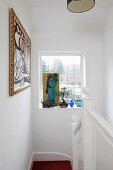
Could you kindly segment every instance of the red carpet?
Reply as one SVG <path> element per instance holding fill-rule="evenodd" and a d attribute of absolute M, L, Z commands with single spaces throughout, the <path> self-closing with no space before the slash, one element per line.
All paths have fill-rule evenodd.
<path fill-rule="evenodd" d="M 35 161 L 34 163 L 33 161 L 33 166 L 32 170 L 72 170 L 71 164 L 70 161 Z"/>

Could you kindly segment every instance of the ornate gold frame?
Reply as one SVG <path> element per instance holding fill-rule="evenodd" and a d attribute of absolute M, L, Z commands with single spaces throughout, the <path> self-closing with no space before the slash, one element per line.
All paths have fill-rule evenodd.
<path fill-rule="evenodd" d="M 25 89 L 31 85 L 31 41 L 29 37 L 21 23 L 15 13 L 13 9 L 11 8 L 9 11 L 9 95 L 12 96 L 20 92 Z M 22 89 L 22 87 L 19 89 L 15 91 L 14 86 L 14 65 L 15 49 L 15 31 L 14 22 L 16 22 L 19 26 L 21 29 L 22 33 L 23 33 L 27 36 L 29 43 L 30 59 L 30 81 L 29 86 L 28 84 L 25 88 L 25 85 Z"/>

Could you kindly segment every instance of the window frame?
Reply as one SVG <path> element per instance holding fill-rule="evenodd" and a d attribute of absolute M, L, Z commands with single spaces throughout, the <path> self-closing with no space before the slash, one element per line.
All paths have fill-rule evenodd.
<path fill-rule="evenodd" d="M 42 107 L 41 103 L 42 87 L 42 71 L 41 64 L 42 66 L 41 60 L 41 56 L 80 56 L 81 58 L 80 70 L 81 72 L 81 93 L 82 91 L 81 95 L 83 98 L 83 87 L 86 86 L 86 65 L 85 56 L 83 52 L 79 51 L 40 51 L 38 57 L 39 55 L 38 59 L 39 67 L 38 66 L 39 70 L 38 69 L 39 73 L 39 84 L 38 93 L 39 91 L 38 96 L 38 101 L 39 101 L 38 105 L 39 109 L 46 109 Z M 45 108 L 48 109 L 52 109 L 50 108 Z M 56 109 L 60 109 L 62 108 L 58 108 Z M 67 109 L 69 108 L 64 108 Z"/>

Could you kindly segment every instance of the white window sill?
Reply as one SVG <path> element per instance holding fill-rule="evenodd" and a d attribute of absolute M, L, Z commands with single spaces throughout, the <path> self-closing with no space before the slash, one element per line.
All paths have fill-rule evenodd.
<path fill-rule="evenodd" d="M 67 106 L 69 107 L 63 107 L 65 108 L 58 106 L 53 107 L 47 108 L 39 107 L 39 111 L 40 109 L 43 110 L 56 110 L 65 109 L 63 110 L 68 109 L 66 110 L 70 109 L 68 110 L 75 109 L 82 109 L 84 107 L 79 107 L 75 106 L 73 107 Z"/>

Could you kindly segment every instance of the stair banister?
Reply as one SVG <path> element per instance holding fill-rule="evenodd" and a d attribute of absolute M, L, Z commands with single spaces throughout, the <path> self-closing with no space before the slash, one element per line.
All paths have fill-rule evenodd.
<path fill-rule="evenodd" d="M 89 88 L 87 87 L 84 88 L 84 93 L 86 96 L 84 99 L 84 170 L 113 170 L 113 127 L 102 115 L 97 113 L 94 109 L 90 95 L 91 94 Z"/>
<path fill-rule="evenodd" d="M 93 131 L 93 127 L 92 122 L 88 114 L 87 109 L 92 108 L 93 108 L 92 104 L 92 100 L 90 96 L 91 92 L 89 88 L 88 87 L 84 87 L 83 91 L 85 95 L 84 100 L 84 119 L 83 117 L 84 123 L 83 121 L 84 125 L 84 170 L 95 170 L 91 168 L 93 168 L 93 137 L 92 135 Z"/>

